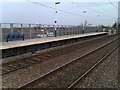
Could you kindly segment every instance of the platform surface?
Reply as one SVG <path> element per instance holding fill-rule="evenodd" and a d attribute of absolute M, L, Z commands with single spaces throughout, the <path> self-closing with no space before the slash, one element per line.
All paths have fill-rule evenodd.
<path fill-rule="evenodd" d="M 88 33 L 84 34 L 70 35 L 63 36 L 51 37 L 47 37 L 32 39 L 28 39 L 23 41 L 21 40 L 16 41 L 2 42 L 2 44 L 0 44 L 0 50 L 13 48 L 18 47 L 26 46 L 30 45 L 39 44 L 51 42 L 56 41 L 64 40 L 68 39 L 77 38 L 89 36 L 92 36 L 101 34 L 105 34 L 107 32 L 98 32 L 96 33 Z"/>

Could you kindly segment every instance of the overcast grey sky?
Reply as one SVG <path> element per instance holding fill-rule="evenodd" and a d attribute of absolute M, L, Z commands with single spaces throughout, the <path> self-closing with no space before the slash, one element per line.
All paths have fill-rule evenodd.
<path fill-rule="evenodd" d="M 2 7 L 2 21 L 0 21 L 1 22 L 10 23 L 8 22 L 21 23 L 33 23 L 50 24 L 54 24 L 55 18 L 56 16 L 58 23 L 56 24 L 69 25 L 79 25 L 86 19 L 88 23 L 88 24 L 97 25 L 97 23 L 105 25 L 111 25 L 117 20 L 118 16 L 118 11 L 117 6 L 118 8 L 118 1 L 120 0 L 107 0 L 103 2 L 97 2 L 97 0 L 91 0 L 82 2 L 81 0 L 76 1 L 72 0 L 71 0 L 67 2 L 61 1 L 61 3 L 60 4 L 56 6 L 57 9 L 59 9 L 57 15 L 55 15 L 55 6 L 55 2 L 47 2 L 47 0 L 45 0 L 43 3 L 43 0 L 30 0 L 38 3 L 38 4 L 33 3 L 29 1 L 24 0 L 19 2 L 11 1 L 7 2 L 3 1 L 5 2 L 0 2 L 2 5 L 1 9 Z M 87 11 L 83 16 L 83 11 L 85 10 Z M 50 7 L 41 6 L 44 5 L 48 6 Z M 96 16 L 99 15 L 99 17 Z M 16 0 L 18 1 L 20 0 Z M 111 2 L 113 3 L 110 3 Z M 59 11 L 60 10 L 62 11 Z"/>

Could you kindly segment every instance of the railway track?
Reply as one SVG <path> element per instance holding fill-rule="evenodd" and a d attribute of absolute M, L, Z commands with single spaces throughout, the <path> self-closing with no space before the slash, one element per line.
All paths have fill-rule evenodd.
<path fill-rule="evenodd" d="M 28 58 L 22 59 L 17 61 L 9 62 L 11 63 L 6 63 L 2 65 L 2 75 L 15 71 L 29 66 L 34 64 L 39 63 L 43 61 L 57 57 L 61 55 L 63 55 L 70 52 L 77 50 L 80 48 L 85 47 L 86 45 L 86 47 L 91 45 L 91 43 L 96 44 L 96 40 L 98 43 L 99 41 L 102 42 L 109 37 L 110 39 L 113 37 L 107 36 L 103 37 L 101 37 L 96 39 L 90 40 L 88 40 L 83 43 L 79 43 L 71 45 L 66 45 L 66 47 L 63 47 L 59 49 L 54 50 L 50 52 L 50 51 L 46 53 L 42 54 L 39 55 L 39 54 L 33 56 Z"/>
<path fill-rule="evenodd" d="M 18 90 L 25 88 L 64 88 L 69 89 L 73 86 L 87 74 L 93 69 L 108 56 L 117 48 L 118 48 L 118 39 L 114 39 L 116 40 L 111 41 L 108 43 L 99 47 L 98 48 L 83 55 L 72 60 L 71 61 L 64 64 L 45 74 L 40 77 L 33 80 L 27 83 L 22 86 L 18 87 Z M 112 50 L 109 48 L 113 48 Z M 101 55 L 99 54 L 100 52 L 101 54 Z M 91 62 L 89 61 L 92 60 Z M 86 68 L 85 66 L 86 64 Z M 88 64 L 88 68 L 87 66 Z"/>
<path fill-rule="evenodd" d="M 116 47 L 106 55 L 97 62 L 90 68 L 83 74 L 75 80 L 72 84 L 68 86 L 66 90 L 72 90 L 70 89 L 75 88 L 73 87 L 83 79 L 86 78 L 86 74 L 87 75 L 96 68 L 97 68 L 97 66 L 101 63 L 103 63 L 101 62 L 107 58 L 107 57 L 111 55 L 111 53 L 112 53 L 120 46 L 118 46 Z"/>

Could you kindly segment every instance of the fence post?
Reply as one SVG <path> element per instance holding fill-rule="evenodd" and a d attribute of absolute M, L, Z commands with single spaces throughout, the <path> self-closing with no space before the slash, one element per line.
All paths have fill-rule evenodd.
<path fill-rule="evenodd" d="M 74 27 L 72 25 L 72 35 L 74 35 Z"/>
<path fill-rule="evenodd" d="M 12 33 L 14 32 L 13 27 L 13 23 L 10 23 L 11 34 Z"/>
<path fill-rule="evenodd" d="M 66 24 L 65 27 L 66 35 L 68 35 L 68 32 Z"/>
<path fill-rule="evenodd" d="M 69 35 L 71 35 L 71 30 L 70 26 L 68 26 L 69 30 Z"/>
<path fill-rule="evenodd" d="M 47 35 L 49 32 L 51 32 L 50 25 L 48 25 Z"/>
<path fill-rule="evenodd" d="M 30 40 L 31 38 L 31 24 L 29 24 L 30 36 Z"/>
<path fill-rule="evenodd" d="M 0 42 L 2 42 L 2 31 L 1 22 L 0 25 Z"/>
<path fill-rule="evenodd" d="M 59 36 L 59 25 L 57 25 L 57 36 Z"/>
<path fill-rule="evenodd" d="M 39 24 L 36 24 L 37 36 L 38 39 L 38 30 Z"/>
<path fill-rule="evenodd" d="M 77 34 L 79 34 L 79 26 L 77 26 Z"/>
<path fill-rule="evenodd" d="M 21 29 L 23 35 L 23 25 L 21 23 Z"/>
<path fill-rule="evenodd" d="M 61 36 L 63 36 L 62 24 L 61 26 L 60 24 L 60 28 Z"/>
<path fill-rule="evenodd" d="M 41 34 L 41 24 L 38 24 L 38 34 Z"/>
<path fill-rule="evenodd" d="M 45 33 L 45 29 L 43 24 L 43 36 Z"/>

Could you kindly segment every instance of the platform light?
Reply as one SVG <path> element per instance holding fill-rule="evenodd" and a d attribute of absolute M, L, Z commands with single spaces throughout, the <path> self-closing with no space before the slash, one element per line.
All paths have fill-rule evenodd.
<path fill-rule="evenodd" d="M 60 4 L 60 2 L 55 2 L 55 10 L 56 8 L 55 13 L 56 14 L 55 19 L 56 19 L 54 23 L 55 23 L 55 38 L 57 35 L 56 36 L 57 32 L 57 15 L 58 11 L 57 10 L 56 5 Z"/>
<path fill-rule="evenodd" d="M 84 35 L 85 24 L 85 19 L 86 21 L 85 16 L 84 14 L 88 11 L 84 10 L 83 13 L 84 20 L 83 21 L 83 33 Z"/>
<path fill-rule="evenodd" d="M 100 15 L 97 15 L 97 20 L 98 18 L 97 23 L 97 27 L 99 33 L 99 19 Z"/>
<path fill-rule="evenodd" d="M 56 2 L 55 4 L 60 4 L 60 2 Z"/>

